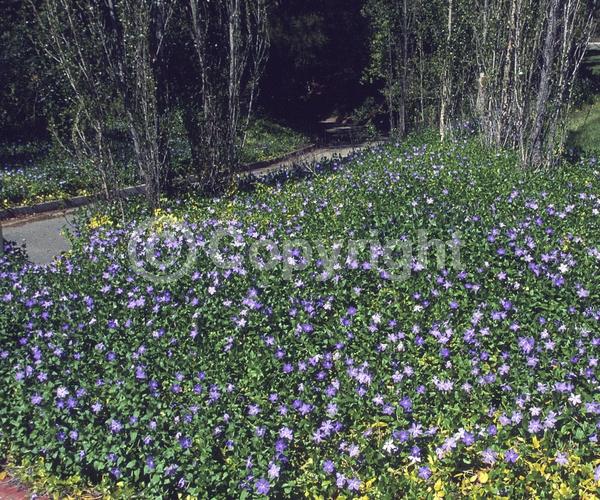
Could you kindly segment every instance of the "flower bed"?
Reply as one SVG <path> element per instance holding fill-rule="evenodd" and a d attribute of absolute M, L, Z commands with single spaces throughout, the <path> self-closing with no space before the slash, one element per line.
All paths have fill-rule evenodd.
<path fill-rule="evenodd" d="M 133 222 L 123 226 L 110 210 L 84 223 L 71 253 L 47 268 L 27 265 L 10 254 L 0 262 L 0 442 L 11 460 L 31 465 L 38 476 L 58 478 L 76 490 L 92 483 L 97 491 L 158 497 L 240 498 L 267 495 L 290 497 L 455 497 L 459 495 L 591 497 L 600 485 L 599 427 L 600 283 L 600 168 L 592 160 L 542 173 L 521 171 L 509 155 L 487 152 L 471 140 L 443 145 L 434 142 L 389 146 L 358 154 L 347 162 L 319 166 L 311 178 L 283 181 L 288 172 L 224 200 L 182 200 L 144 226 L 158 233 L 177 228 L 154 252 L 165 265 L 152 262 L 145 280 L 131 262 Z M 422 236 L 432 245 L 429 252 L 399 255 L 397 248 L 423 248 Z M 167 250 L 186 260 L 169 270 Z M 360 238 L 378 243 L 354 246 Z M 165 279 L 186 267 L 177 280 Z M 387 255 L 392 240 L 399 245 Z"/>

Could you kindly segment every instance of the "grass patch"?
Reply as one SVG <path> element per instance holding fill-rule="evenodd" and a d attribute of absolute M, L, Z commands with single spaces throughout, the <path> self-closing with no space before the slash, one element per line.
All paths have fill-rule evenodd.
<path fill-rule="evenodd" d="M 287 127 L 263 118 L 259 118 L 252 121 L 246 135 L 246 141 L 241 153 L 241 159 L 242 163 L 251 163 L 275 159 L 308 144 L 310 141 L 308 137 Z"/>
<path fill-rule="evenodd" d="M 578 109 L 574 110 L 571 114 L 568 124 L 567 146 L 583 152 L 595 152 L 600 151 L 600 96 L 595 96 L 592 101 L 583 105 Z"/>

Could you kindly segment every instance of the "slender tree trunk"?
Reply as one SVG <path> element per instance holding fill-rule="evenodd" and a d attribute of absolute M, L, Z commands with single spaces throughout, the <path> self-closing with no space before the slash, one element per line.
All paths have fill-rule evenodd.
<path fill-rule="evenodd" d="M 444 141 L 446 136 L 446 127 L 447 129 L 446 118 L 447 108 L 451 95 L 451 62 L 449 57 L 451 49 L 450 45 L 452 36 L 453 12 L 453 0 L 448 0 L 447 28 L 446 53 L 446 61 L 444 61 L 444 67 L 442 81 L 442 93 L 440 106 L 439 129 L 441 141 Z"/>
<path fill-rule="evenodd" d="M 501 135 L 510 121 L 510 116 L 511 112 L 509 105 L 510 88 L 514 48 L 516 35 L 515 31 L 516 11 L 516 6 L 517 0 L 512 0 L 509 20 L 508 37 L 506 52 L 504 60 L 503 76 L 501 85 L 500 112 L 499 122 L 497 128 L 497 142 L 501 143 Z"/>
<path fill-rule="evenodd" d="M 551 0 L 551 4 L 547 24 L 544 44 L 542 56 L 542 65 L 536 103 L 534 110 L 534 114 L 535 120 L 530 138 L 531 144 L 531 149 L 530 158 L 531 166 L 538 166 L 543 162 L 542 151 L 544 139 L 542 133 L 547 109 L 547 102 L 550 95 L 551 85 L 550 77 L 554 56 L 554 49 L 556 41 L 558 0 Z"/>
<path fill-rule="evenodd" d="M 408 56 L 408 11 L 407 0 L 402 0 L 402 68 L 400 76 L 400 93 L 398 107 L 398 133 L 401 138 L 406 135 L 406 106 L 407 84 Z"/>
<path fill-rule="evenodd" d="M 419 37 L 419 43 L 418 41 L 419 51 L 419 95 L 420 107 L 421 121 L 421 125 L 425 125 L 425 112 L 424 99 L 425 101 L 424 92 L 424 63 L 423 46 L 423 42 L 421 37 Z"/>
<path fill-rule="evenodd" d="M 387 91 L 389 119 L 390 134 L 396 134 L 396 126 L 394 118 L 393 84 L 394 83 L 393 60 L 393 56 L 392 37 L 391 33 L 388 33 L 387 43 L 388 47 L 388 72 Z"/>

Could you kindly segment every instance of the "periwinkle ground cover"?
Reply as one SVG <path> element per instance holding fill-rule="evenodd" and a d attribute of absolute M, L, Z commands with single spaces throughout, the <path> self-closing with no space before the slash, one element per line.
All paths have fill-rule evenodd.
<path fill-rule="evenodd" d="M 0 209 L 22 205 L 31 205 L 45 201 L 65 199 L 75 196 L 94 194 L 102 190 L 97 168 L 93 165 L 84 166 L 80 160 L 69 156 L 56 145 L 42 141 L 20 144 L 0 143 Z M 310 141 L 308 137 L 287 127 L 265 119 L 253 119 L 246 133 L 244 146 L 240 150 L 240 162 L 250 163 L 273 160 L 307 145 Z M 118 171 L 114 173 L 116 186 L 122 187 L 142 182 L 133 163 L 131 146 L 127 140 L 127 132 L 120 127 L 113 131 L 112 145 Z M 181 123 L 176 120 L 172 131 L 173 135 L 170 145 L 170 155 L 176 175 L 186 175 L 191 156 L 190 150 Z"/>
<path fill-rule="evenodd" d="M 600 407 L 598 358 L 600 353 L 600 169 L 594 158 L 540 173 L 519 170 L 510 155 L 483 150 L 474 139 L 440 145 L 436 142 L 383 147 L 317 168 L 317 175 L 301 180 L 265 182 L 228 200 L 181 200 L 156 219 L 158 227 L 177 221 L 194 234 L 197 257 L 191 272 L 172 283 L 148 283 L 132 270 L 127 245 L 136 222 L 124 224 L 110 211 L 83 224 L 72 253 L 46 268 L 28 265 L 9 254 L 0 263 L 0 442 L 12 459 L 122 496 L 236 498 L 247 496 L 409 498 L 474 496 L 595 498 L 600 482 Z M 343 242 L 349 238 L 412 239 L 419 229 L 444 242 L 460 232 L 462 268 L 412 261 L 410 280 L 392 280 L 382 265 L 374 264 L 368 248 L 354 258 L 344 258 L 324 277 L 325 262 L 316 260 L 286 280 L 280 266 L 262 270 L 249 265 L 244 252 L 257 239 Z M 222 245 L 222 254 L 237 258 L 233 269 L 218 268 L 205 251 L 215 231 L 230 228 L 238 235 Z M 186 245 L 176 238 L 160 251 L 175 253 Z"/>

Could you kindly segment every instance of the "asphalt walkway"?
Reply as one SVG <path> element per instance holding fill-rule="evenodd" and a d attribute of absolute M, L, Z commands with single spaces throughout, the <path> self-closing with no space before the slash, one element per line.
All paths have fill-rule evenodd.
<path fill-rule="evenodd" d="M 35 263 L 42 264 L 51 262 L 54 257 L 70 249 L 70 244 L 62 233 L 72 227 L 72 220 L 76 209 L 54 212 L 35 216 L 30 216 L 26 218 L 1 222 L 4 240 L 15 241 L 19 246 L 24 245 L 31 261 Z"/>

